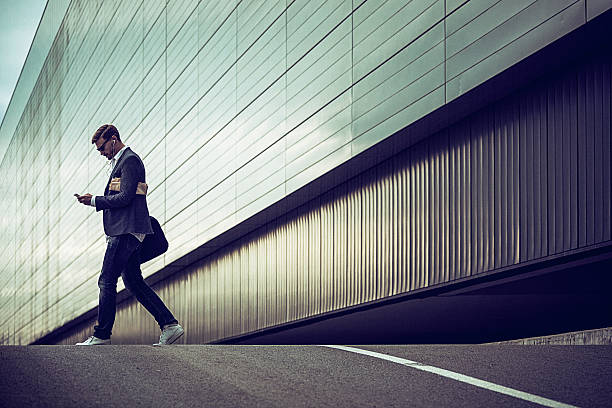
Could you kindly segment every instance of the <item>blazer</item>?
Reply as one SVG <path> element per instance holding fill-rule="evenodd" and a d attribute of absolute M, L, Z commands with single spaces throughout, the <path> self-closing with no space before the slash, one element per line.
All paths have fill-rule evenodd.
<path fill-rule="evenodd" d="M 105 234 L 109 236 L 116 236 L 131 233 L 140 233 L 149 234 L 153 233 L 146 200 L 146 195 L 136 195 L 138 182 L 146 183 L 144 165 L 140 157 L 129 148 L 126 148 L 114 168 L 108 180 L 103 196 L 97 196 L 95 200 L 96 211 L 103 211 L 103 222 Z M 116 177 L 121 179 L 120 186 L 120 191 L 111 191 L 109 188 L 111 180 Z"/>

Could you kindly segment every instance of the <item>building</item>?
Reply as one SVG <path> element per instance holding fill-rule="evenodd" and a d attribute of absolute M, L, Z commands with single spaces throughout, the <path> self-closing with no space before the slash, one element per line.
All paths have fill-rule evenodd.
<path fill-rule="evenodd" d="M 7 181 L 1 187 L 0 334 L 1 344 L 72 343 L 89 335 L 95 320 L 98 295 L 97 280 L 105 246 L 100 215 L 76 202 L 72 193 L 102 194 L 108 176 L 106 164 L 89 142 L 94 131 L 103 123 L 115 123 L 124 141 L 143 158 L 147 171 L 149 210 L 162 223 L 171 247 L 164 256 L 143 265 L 143 274 L 186 328 L 185 343 L 292 341 L 475 341 L 610 325 L 612 307 L 605 293 L 611 249 L 610 39 L 611 3 L 605 0 L 423 0 L 137 1 L 49 0 L 16 90 L 0 130 L 0 138 L 10 140 L 0 166 Z M 154 320 L 120 284 L 118 312 L 113 335 L 113 343 L 147 343 L 159 333 Z"/>

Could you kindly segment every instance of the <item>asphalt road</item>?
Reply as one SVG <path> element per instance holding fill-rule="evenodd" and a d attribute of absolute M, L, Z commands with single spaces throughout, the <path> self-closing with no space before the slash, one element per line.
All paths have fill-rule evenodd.
<path fill-rule="evenodd" d="M 384 345 L 352 347 L 410 360 L 408 365 L 376 357 L 324 346 L 273 346 L 175 345 L 162 347 L 119 345 L 105 346 L 0 346 L 0 407 L 193 407 L 523 407 L 540 405 L 530 401 L 478 386 L 448 376 L 458 374 L 533 395 L 566 404 L 585 407 L 612 407 L 612 346 L 427 345 Z M 430 367 L 447 370 L 444 375 L 426 371 Z"/>

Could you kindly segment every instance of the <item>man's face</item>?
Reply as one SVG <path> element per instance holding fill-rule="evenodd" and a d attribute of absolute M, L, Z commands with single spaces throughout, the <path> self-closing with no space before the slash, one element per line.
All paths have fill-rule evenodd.
<path fill-rule="evenodd" d="M 104 156 L 109 160 L 111 160 L 113 156 L 114 155 L 112 151 L 113 149 L 113 141 L 112 137 L 108 139 L 104 139 L 100 138 L 95 143 L 97 149 L 100 154 Z"/>

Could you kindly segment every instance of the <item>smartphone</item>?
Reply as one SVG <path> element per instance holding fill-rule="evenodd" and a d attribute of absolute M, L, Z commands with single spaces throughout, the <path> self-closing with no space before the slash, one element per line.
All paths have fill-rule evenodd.
<path fill-rule="evenodd" d="M 80 198 L 80 195 L 76 193 L 74 193 L 74 196 L 78 198 L 79 196 Z"/>

